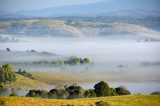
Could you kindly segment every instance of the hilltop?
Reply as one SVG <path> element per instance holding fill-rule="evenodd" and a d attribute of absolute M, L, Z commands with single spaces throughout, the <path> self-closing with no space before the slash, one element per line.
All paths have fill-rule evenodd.
<path fill-rule="evenodd" d="M 116 21 L 115 19 L 109 21 L 107 17 L 106 18 L 102 18 L 98 20 L 90 18 L 86 21 L 86 20 L 82 18 L 81 20 L 75 19 L 71 20 L 65 19 L 60 20 L 54 19 L 46 19 L 28 20 L 14 21 L 0 22 L 0 34 L 6 34 L 8 36 L 14 35 L 16 37 L 64 37 L 102 37 L 106 36 L 108 37 L 112 36 L 114 38 L 118 38 L 117 37 L 112 35 L 118 35 L 118 37 L 124 37 L 132 38 L 147 39 L 153 39 L 155 40 L 160 39 L 159 34 L 160 34 L 159 30 L 160 29 L 156 30 L 157 26 L 155 25 L 150 24 L 145 27 L 145 25 L 141 25 L 136 23 L 131 22 L 133 21 L 137 21 L 138 20 L 132 20 L 132 21 L 127 23 L 122 19 Z M 1 38 L 3 42 L 4 37 L 0 37 Z M 148 28 L 149 25 L 152 28 Z M 149 22 L 152 23 L 152 22 L 153 21 Z"/>

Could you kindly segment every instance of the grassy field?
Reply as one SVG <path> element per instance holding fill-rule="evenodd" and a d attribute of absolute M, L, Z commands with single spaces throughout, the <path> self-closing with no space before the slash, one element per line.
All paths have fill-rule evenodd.
<path fill-rule="evenodd" d="M 49 72 L 32 72 L 31 74 L 34 76 L 32 77 L 39 81 L 50 84 L 54 85 L 57 84 L 65 83 L 70 82 L 72 82 L 76 79 L 74 78 L 73 77 L 73 76 L 69 74 L 65 73 L 61 73 Z M 78 82 L 77 79 L 76 81 Z"/>
<path fill-rule="evenodd" d="M 27 90 L 27 88 L 38 89 L 44 89 L 53 88 L 53 86 L 47 84 L 37 80 L 31 79 L 27 77 L 25 77 L 21 75 L 16 74 L 16 79 L 17 77 L 16 81 L 11 82 L 10 84 L 6 84 L 5 87 L 10 88 L 16 89 L 20 88 L 24 89 L 22 88 L 26 88 Z"/>
<path fill-rule="evenodd" d="M 95 103 L 101 101 L 106 102 L 110 105 L 108 106 L 160 106 L 160 95 L 131 95 L 129 96 L 120 96 L 108 97 L 96 98 L 78 99 L 71 100 L 47 99 L 36 98 L 18 97 L 0 97 L 0 106 L 95 106 Z M 106 106 L 108 105 L 103 105 Z"/>

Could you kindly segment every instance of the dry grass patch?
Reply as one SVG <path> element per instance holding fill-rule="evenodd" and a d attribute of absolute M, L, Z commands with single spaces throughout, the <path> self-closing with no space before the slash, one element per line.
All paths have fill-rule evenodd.
<path fill-rule="evenodd" d="M 128 96 L 118 96 L 110 97 L 94 98 L 78 99 L 70 100 L 52 99 L 46 99 L 36 98 L 18 97 L 0 97 L 0 102 L 2 106 L 4 105 L 5 106 L 96 106 L 96 103 L 102 101 L 104 103 L 110 104 L 108 105 L 111 106 L 160 106 L 160 95 L 132 95 Z"/>

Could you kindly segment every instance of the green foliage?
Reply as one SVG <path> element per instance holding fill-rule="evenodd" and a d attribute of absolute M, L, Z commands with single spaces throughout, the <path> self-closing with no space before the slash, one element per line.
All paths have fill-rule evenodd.
<path fill-rule="evenodd" d="M 86 57 L 83 61 L 84 64 L 89 64 L 90 62 L 91 61 L 87 58 Z"/>
<path fill-rule="evenodd" d="M 67 98 L 69 94 L 67 90 L 61 89 L 59 90 L 58 91 L 58 98 L 62 99 L 66 99 Z"/>
<path fill-rule="evenodd" d="M 64 65 L 64 61 L 60 60 L 57 62 L 58 65 L 63 66 Z"/>
<path fill-rule="evenodd" d="M 127 90 L 124 86 L 120 86 L 120 87 L 115 88 L 117 94 L 120 95 L 130 95 L 131 94 L 129 90 Z"/>
<path fill-rule="evenodd" d="M 32 74 L 28 73 L 24 70 L 22 71 L 20 68 L 16 73 L 24 76 L 29 78 L 34 79 L 32 76 Z"/>
<path fill-rule="evenodd" d="M 18 65 L 16 64 L 24 66 L 22 65 L 32 65 L 43 66 L 41 65 L 46 66 L 52 66 L 50 65 L 56 66 L 60 66 L 75 65 L 87 65 L 91 63 L 91 61 L 87 58 L 82 59 L 84 58 L 73 57 L 71 57 L 67 59 L 62 59 L 50 61 L 42 60 L 35 61 L 25 62 L 12 62 L 13 65 Z"/>
<path fill-rule="evenodd" d="M 97 97 L 97 96 L 93 89 L 89 89 L 90 94 L 89 97 L 89 98 L 96 97 Z"/>
<path fill-rule="evenodd" d="M 95 94 L 94 90 L 90 89 L 88 90 L 86 90 L 84 94 L 86 98 L 89 98 L 96 97 L 96 92 Z"/>
<path fill-rule="evenodd" d="M 60 90 L 56 89 L 52 89 L 48 92 L 44 90 L 40 90 L 32 89 L 34 90 L 30 90 L 27 94 L 26 96 L 29 97 L 38 97 L 43 98 L 58 99 L 66 99 L 68 95 L 68 92 L 67 91 L 63 89 L 58 89 Z"/>
<path fill-rule="evenodd" d="M 110 96 L 123 95 L 127 95 L 131 93 L 126 89 L 127 88 L 120 86 L 122 87 L 114 88 L 109 88 L 108 84 L 106 82 L 102 81 L 98 83 L 94 86 L 95 89 L 84 90 L 83 88 L 75 84 L 74 84 L 70 86 L 65 86 L 64 89 L 52 89 L 48 92 L 44 90 L 36 90 L 34 89 L 29 91 L 26 96 L 31 97 L 50 98 L 51 99 L 68 99 L 81 98 L 85 97 L 86 98 L 99 97 Z"/>
<path fill-rule="evenodd" d="M 110 94 L 110 89 L 107 83 L 103 81 L 100 82 L 96 84 L 95 84 L 94 88 L 96 89 L 94 90 L 97 96 L 100 97 L 109 96 Z"/>
<path fill-rule="evenodd" d="M 0 67 L 0 82 L 3 82 L 12 81 L 16 80 L 16 76 L 12 70 L 12 65 L 8 64 L 6 65 L 2 65 L 4 66 Z"/>
<path fill-rule="evenodd" d="M 12 96 L 19 96 L 14 92 L 13 92 L 9 95 Z"/>
<path fill-rule="evenodd" d="M 51 89 L 49 92 L 49 98 L 55 98 L 62 99 L 66 99 L 68 96 L 68 91 L 64 89 L 58 89 L 60 90 L 56 89 Z"/>
<path fill-rule="evenodd" d="M 86 98 L 88 98 L 90 94 L 89 90 L 86 90 L 84 94 Z"/>
<path fill-rule="evenodd" d="M 69 95 L 68 94 L 68 99 L 79 98 L 85 97 L 84 96 L 84 89 L 82 87 L 78 86 L 76 84 L 69 86 L 66 90 L 68 91 Z"/>
<path fill-rule="evenodd" d="M 26 96 L 31 97 L 35 97 L 48 98 L 48 92 L 44 90 L 40 90 L 32 89 L 34 90 L 30 90 L 29 93 L 28 92 Z"/>
<path fill-rule="evenodd" d="M 58 98 L 58 89 L 51 89 L 49 92 L 49 98 Z"/>
<path fill-rule="evenodd" d="M 115 89 L 116 88 L 110 88 L 110 96 L 114 96 L 118 95 Z"/>
<path fill-rule="evenodd" d="M 0 91 L 6 90 L 7 88 L 2 84 L 0 84 Z"/>
<path fill-rule="evenodd" d="M 89 64 L 90 62 L 91 61 L 87 58 L 83 58 L 85 59 L 74 57 L 69 58 L 68 60 L 64 61 L 64 64 L 71 65 L 76 65 L 85 64 Z"/>

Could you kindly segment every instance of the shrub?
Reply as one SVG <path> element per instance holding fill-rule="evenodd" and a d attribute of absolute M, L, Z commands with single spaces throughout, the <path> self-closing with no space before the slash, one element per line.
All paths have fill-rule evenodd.
<path fill-rule="evenodd" d="M 14 92 L 13 92 L 9 95 L 12 96 L 19 96 Z"/>
<path fill-rule="evenodd" d="M 120 86 L 120 87 L 115 88 L 117 94 L 120 95 L 130 95 L 131 94 L 129 90 L 127 90 L 124 86 Z"/>
<path fill-rule="evenodd" d="M 152 93 L 150 94 L 152 95 L 160 95 L 160 92 L 154 92 Z"/>

